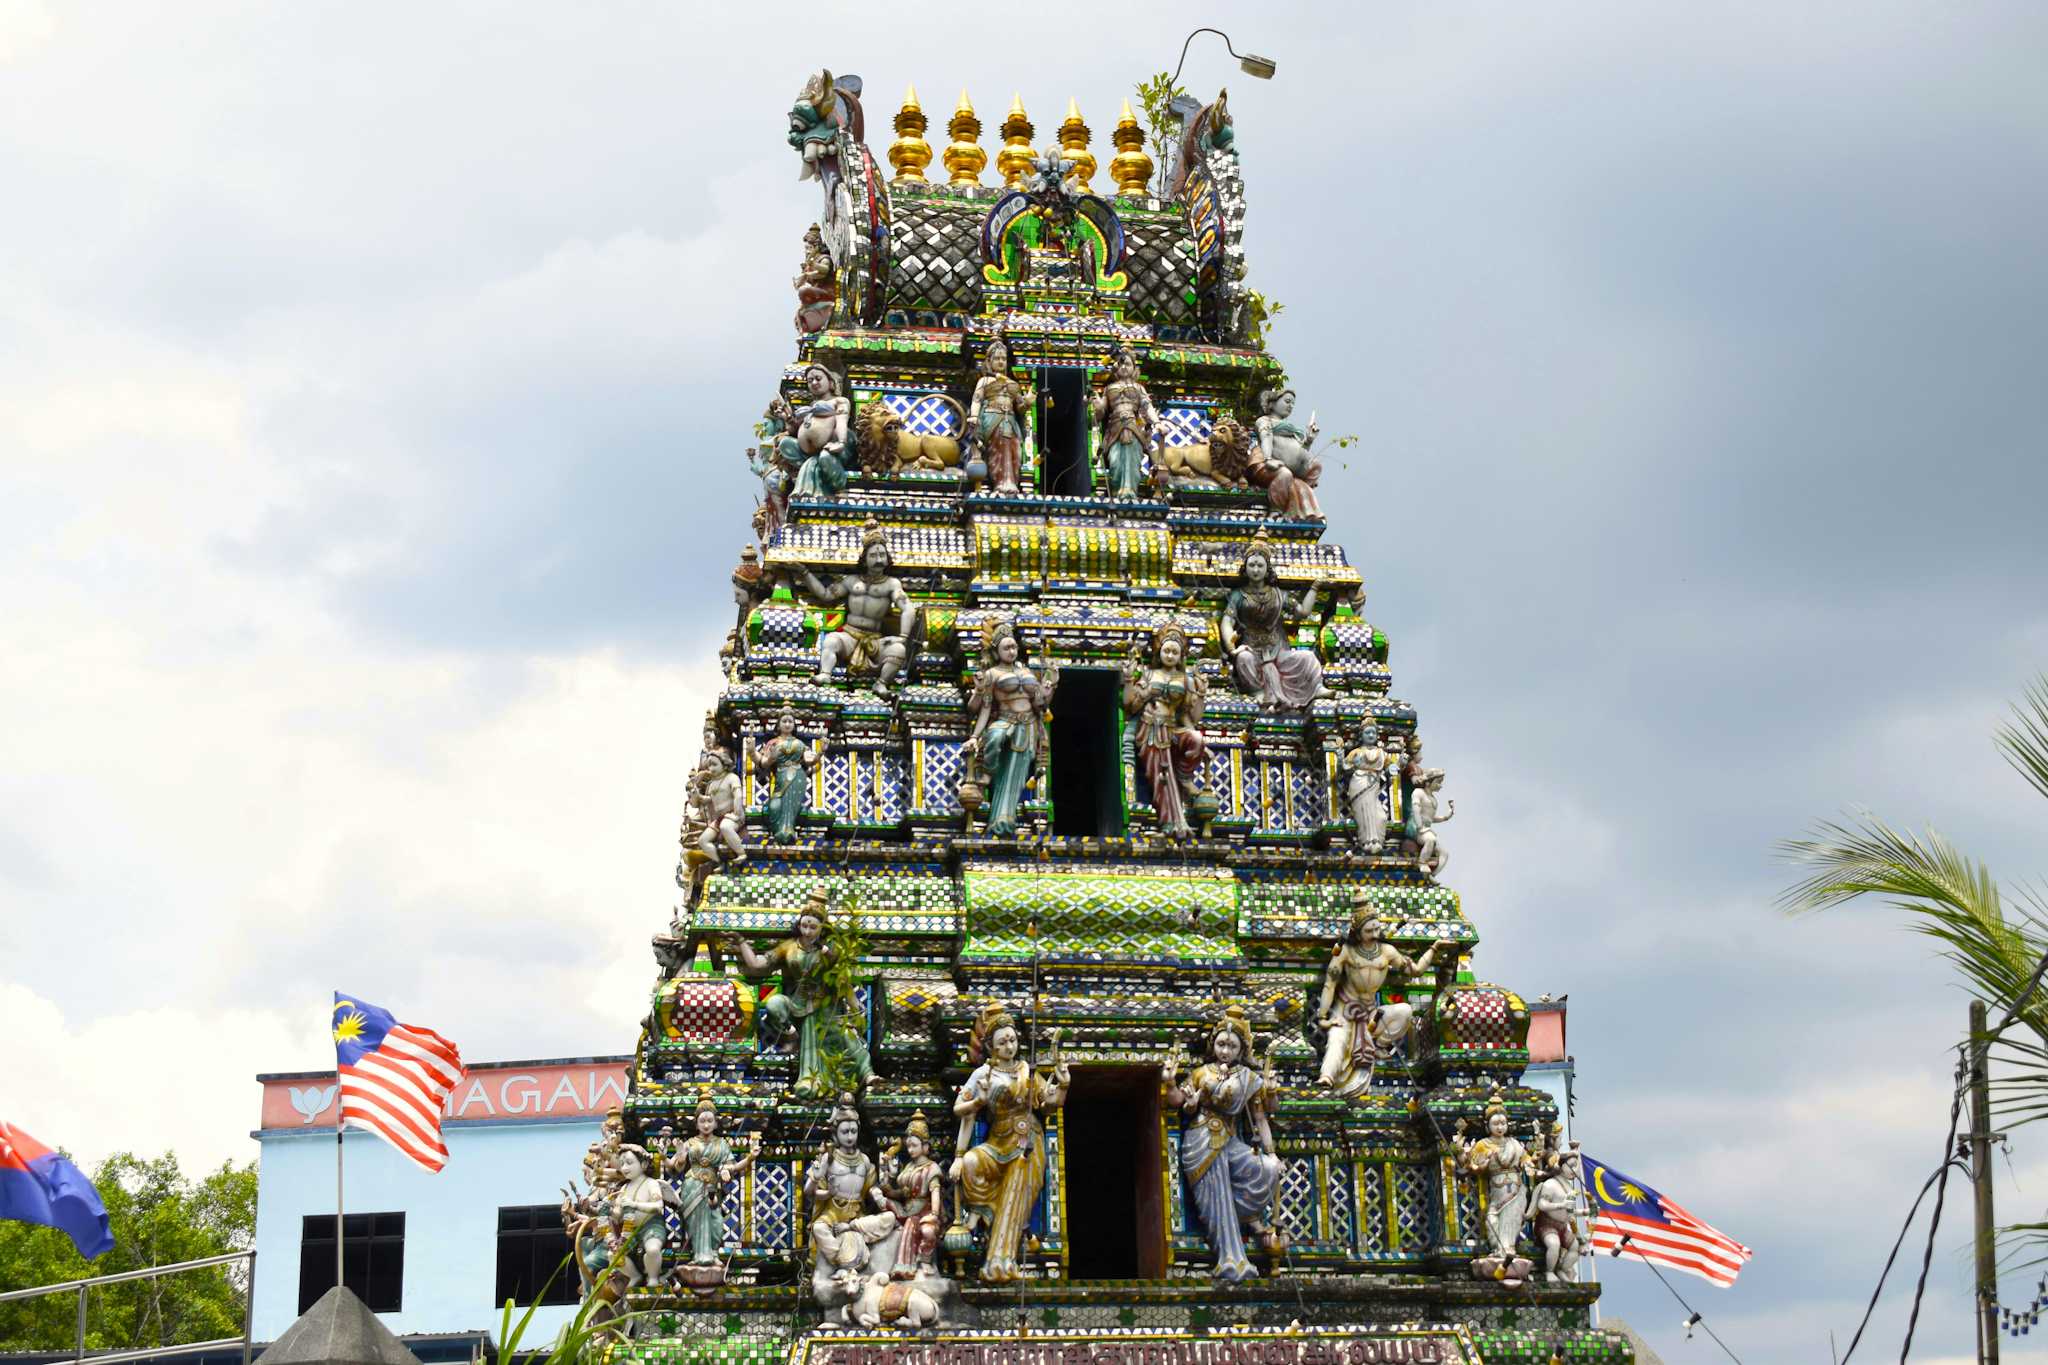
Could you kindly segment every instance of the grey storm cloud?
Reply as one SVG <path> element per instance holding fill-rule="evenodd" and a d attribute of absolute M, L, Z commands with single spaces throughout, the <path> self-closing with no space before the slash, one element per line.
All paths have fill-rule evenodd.
<path fill-rule="evenodd" d="M 1281 72 L 1253 83 L 1197 39 L 1188 83 L 1231 86 L 1249 194 L 1252 283 L 1286 305 L 1272 341 L 1326 433 L 1357 435 L 1324 481 L 1333 534 L 1362 567 L 1397 678 L 1458 801 L 1451 876 L 1485 937 L 1477 968 L 1526 992 L 1569 992 L 1586 1145 L 1759 1249 L 1736 1291 L 1683 1286 L 1750 1363 L 1816 1359 L 1828 1329 L 1847 1335 L 1913 1187 L 1932 1163 L 1963 1002 L 1923 947 L 1875 910 L 1794 924 L 1776 915 L 1772 842 L 1853 804 L 1941 826 L 2010 877 L 2042 873 L 2040 811 L 1988 746 L 2004 700 L 2048 660 L 2048 459 L 2047 84 L 2037 78 L 2048 18 L 2037 6 L 1263 7 L 1225 22 Z M 10 186 L 10 263 L 64 306 L 284 379 L 264 389 L 253 427 L 298 473 L 295 493 L 207 548 L 236 573 L 304 583 L 379 648 L 493 657 L 601 648 L 648 660 L 683 657 L 727 619 L 724 577 L 746 535 L 752 488 L 739 453 L 792 350 L 789 279 L 812 201 L 780 136 L 789 99 L 817 65 L 866 76 L 873 144 L 907 81 L 936 118 L 964 84 L 987 119 L 1021 91 L 1044 136 L 1072 94 L 1103 143 L 1131 83 L 1171 63 L 1189 17 L 1169 7 L 1118 8 L 1113 42 L 1077 36 L 1101 11 L 1055 6 L 1071 44 L 1015 43 L 998 17 L 897 26 L 851 8 L 751 14 L 654 9 L 409 12 L 402 26 L 355 7 L 147 11 L 55 32 L 0 71 L 0 175 Z M 1640 1268 L 1606 1262 L 1607 1304 L 1679 1361 L 1678 1310 Z M 641 1007 L 622 999 L 610 1033 L 532 1037 L 542 1018 L 493 1018 L 507 1054 L 609 1051 L 625 1044 Z M 1971 1339 L 1961 1260 L 1946 1258 L 1921 1328 L 1928 1349 L 1960 1356 Z M 549 949 L 554 904 L 498 947 L 572 977 L 589 952 Z M 64 875 L 10 836 L 0 874 L 55 885 Z M 315 975 L 334 935 L 307 928 L 279 970 Z M 356 890 L 401 918 L 430 891 L 381 883 Z M 1904 1319 L 1895 1293 L 1872 1329 L 1886 1340 Z"/>

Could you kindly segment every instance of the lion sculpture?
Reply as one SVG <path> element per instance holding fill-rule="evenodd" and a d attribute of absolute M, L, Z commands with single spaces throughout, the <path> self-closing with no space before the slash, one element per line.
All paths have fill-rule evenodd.
<path fill-rule="evenodd" d="M 936 471 L 959 466 L 962 449 L 958 438 L 933 434 L 916 435 L 905 431 L 902 417 L 885 402 L 875 398 L 862 405 L 856 421 L 858 440 L 864 467 L 872 474 L 894 474 L 909 470 Z"/>
<path fill-rule="evenodd" d="M 1206 443 L 1162 446 L 1156 458 L 1157 471 L 1164 480 L 1175 483 L 1203 483 L 1232 488 L 1244 486 L 1252 441 L 1251 432 L 1228 413 L 1217 418 Z"/>

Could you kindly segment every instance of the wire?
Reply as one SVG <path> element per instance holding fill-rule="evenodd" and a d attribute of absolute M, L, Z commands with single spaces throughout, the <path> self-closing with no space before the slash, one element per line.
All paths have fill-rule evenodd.
<path fill-rule="evenodd" d="M 1958 1163 L 1954 1153 L 1960 1113 L 1967 1076 L 1964 1063 L 1959 1056 L 1955 1089 L 1952 1101 L 1948 1140 L 1944 1161 L 1938 1173 L 1935 1204 L 1931 1216 L 1921 1270 L 1916 1285 L 1900 1357 L 1901 1365 L 1905 1362 L 1909 1353 L 1921 1306 L 1934 1248 L 1935 1237 L 1943 1211 L 1948 1173 Z M 1974 1042 L 1965 1045 L 1964 1053 L 1974 1052 Z M 1976 1172 L 1978 1178 L 1989 1178 L 1989 1172 Z M 2048 959 L 2044 959 L 2044 966 L 2048 966 Z"/>

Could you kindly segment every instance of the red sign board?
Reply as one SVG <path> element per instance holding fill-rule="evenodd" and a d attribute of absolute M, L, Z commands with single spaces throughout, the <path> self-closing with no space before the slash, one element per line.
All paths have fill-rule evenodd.
<path fill-rule="evenodd" d="M 603 1115 L 609 1108 L 623 1104 L 628 1082 L 625 1062 L 589 1062 L 476 1066 L 450 1095 L 443 1112 L 447 1119 L 508 1121 Z M 262 1128 L 334 1127 L 337 1116 L 338 1090 L 333 1072 L 318 1076 L 263 1079 Z"/>

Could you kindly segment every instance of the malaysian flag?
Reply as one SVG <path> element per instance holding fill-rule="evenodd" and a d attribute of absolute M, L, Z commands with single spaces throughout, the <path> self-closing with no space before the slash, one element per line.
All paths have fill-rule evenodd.
<path fill-rule="evenodd" d="M 439 1172 L 449 1156 L 441 1136 L 441 1117 L 446 1099 L 466 1074 L 457 1046 L 431 1030 L 399 1023 L 387 1010 L 335 993 L 332 1036 L 336 1045 L 341 1127 L 364 1128 L 380 1136 L 428 1172 Z"/>
<path fill-rule="evenodd" d="M 1721 1287 L 1730 1287 L 1752 1251 L 1703 1222 L 1667 1198 L 1590 1157 L 1582 1157 L 1584 1183 L 1592 1220 L 1592 1247 L 1595 1253 L 1610 1253 L 1695 1274 Z"/>

